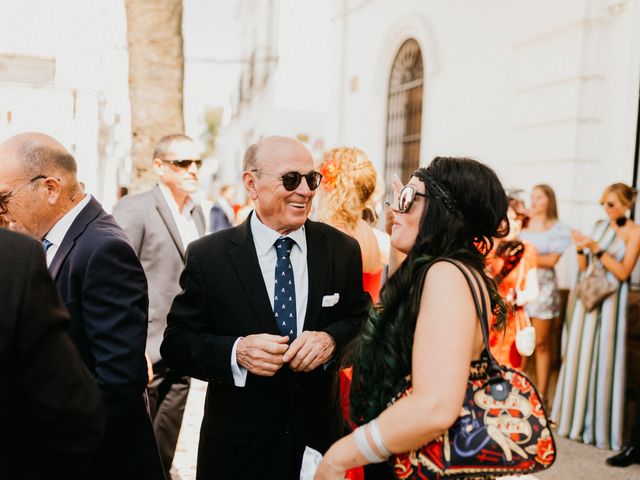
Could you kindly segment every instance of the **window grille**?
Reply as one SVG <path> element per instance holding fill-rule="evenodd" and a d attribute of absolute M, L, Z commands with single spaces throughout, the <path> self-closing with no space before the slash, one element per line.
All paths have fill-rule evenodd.
<path fill-rule="evenodd" d="M 392 197 L 392 174 L 397 172 L 403 182 L 409 181 L 409 176 L 420 166 L 420 150 L 423 92 L 423 62 L 420 48 L 416 40 L 410 39 L 403 43 L 398 52 L 394 61 L 390 76 L 388 97 L 385 170 L 384 174 L 386 190 L 386 197 L 389 201 Z"/>

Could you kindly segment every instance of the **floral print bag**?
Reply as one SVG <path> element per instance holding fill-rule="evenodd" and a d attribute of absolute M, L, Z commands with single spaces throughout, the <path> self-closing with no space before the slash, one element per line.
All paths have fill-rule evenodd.
<path fill-rule="evenodd" d="M 485 296 L 478 300 L 474 283 L 479 287 L 479 281 L 474 273 L 472 281 L 467 270 L 454 260 L 444 258 L 438 260 L 450 262 L 462 271 L 470 287 L 482 329 L 485 347 L 480 360 L 472 362 L 464 401 L 458 419 L 446 432 L 422 447 L 402 454 L 394 454 L 389 460 L 398 479 L 474 479 L 481 480 L 503 475 L 533 473 L 550 467 L 556 458 L 555 444 L 541 399 L 531 381 L 520 371 L 497 364 L 488 347 L 489 326 Z M 400 392 L 392 402 L 411 394 L 412 389 L 410 375 L 404 381 Z"/>

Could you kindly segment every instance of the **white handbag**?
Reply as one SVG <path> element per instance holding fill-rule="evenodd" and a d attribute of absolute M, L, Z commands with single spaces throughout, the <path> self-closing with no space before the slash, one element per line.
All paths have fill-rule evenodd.
<path fill-rule="evenodd" d="M 531 324 L 528 315 L 524 314 L 524 317 L 526 322 L 526 326 L 521 328 L 517 326 L 518 330 L 515 339 L 516 348 L 520 355 L 527 357 L 533 354 L 536 344 L 536 335 L 535 328 Z"/>

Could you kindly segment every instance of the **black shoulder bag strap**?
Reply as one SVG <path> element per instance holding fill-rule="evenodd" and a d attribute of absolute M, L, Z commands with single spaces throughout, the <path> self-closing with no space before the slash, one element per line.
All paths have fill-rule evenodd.
<path fill-rule="evenodd" d="M 443 257 L 435 260 L 429 267 L 440 261 L 444 261 L 453 265 L 459 269 L 465 278 L 470 289 L 478 318 L 480 322 L 486 355 L 488 360 L 488 380 L 491 385 L 491 393 L 494 399 L 501 401 L 507 398 L 509 392 L 508 383 L 502 376 L 502 369 L 490 350 L 489 343 L 489 326 L 485 296 L 481 281 L 477 278 L 477 274 L 471 269 L 462 265 L 459 261 L 452 259 Z M 476 286 L 481 298 L 479 301 L 478 296 Z"/>

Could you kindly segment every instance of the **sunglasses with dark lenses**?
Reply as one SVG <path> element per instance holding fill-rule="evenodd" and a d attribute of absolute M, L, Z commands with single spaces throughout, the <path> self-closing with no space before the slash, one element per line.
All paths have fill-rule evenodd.
<path fill-rule="evenodd" d="M 308 186 L 311 191 L 313 191 L 317 189 L 322 179 L 322 174 L 316 171 L 312 171 L 306 174 L 302 174 L 294 171 L 285 173 L 286 174 L 280 175 L 270 174 L 260 170 L 254 169 L 253 172 L 265 174 L 280 178 L 284 187 L 288 191 L 293 191 L 297 189 L 301 183 L 303 177 L 305 178 Z"/>
<path fill-rule="evenodd" d="M 409 211 L 415 200 L 416 196 L 420 196 L 426 199 L 427 195 L 419 192 L 411 185 L 406 185 L 401 191 L 398 200 L 398 211 L 401 213 L 406 213 Z"/>
<path fill-rule="evenodd" d="M 601 204 L 603 207 L 612 208 L 616 205 L 612 202 L 601 202 Z"/>
<path fill-rule="evenodd" d="M 194 164 L 195 164 L 198 169 L 200 169 L 202 165 L 202 160 L 198 159 L 199 160 L 185 159 L 177 159 L 175 160 L 163 160 L 163 162 L 169 163 L 178 167 L 182 169 L 189 169 L 193 163 Z"/>

